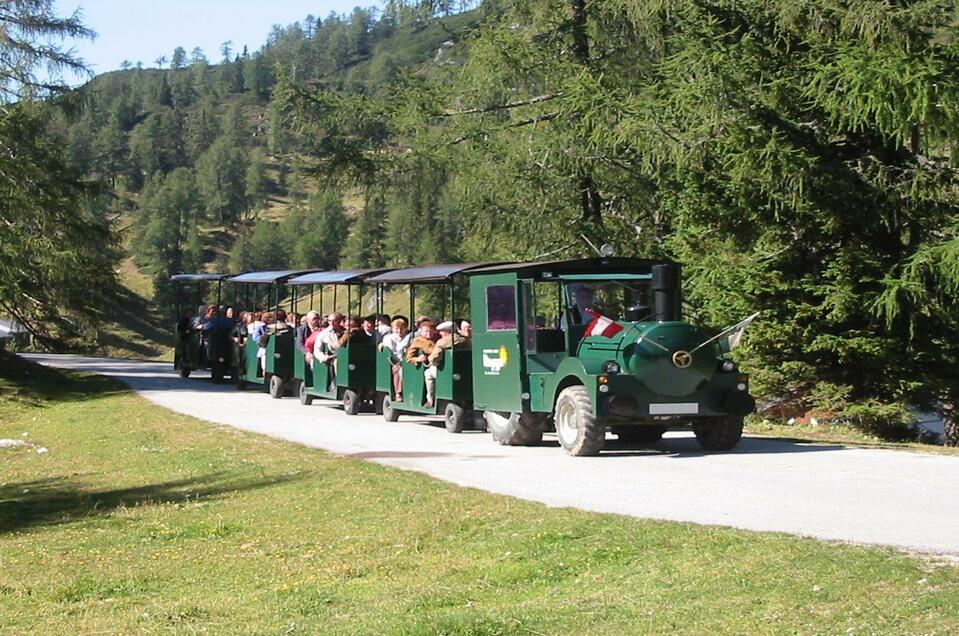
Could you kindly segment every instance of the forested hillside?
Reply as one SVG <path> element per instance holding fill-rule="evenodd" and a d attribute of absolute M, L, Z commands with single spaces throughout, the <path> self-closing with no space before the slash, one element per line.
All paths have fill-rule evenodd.
<path fill-rule="evenodd" d="M 167 279 L 170 273 L 210 268 L 233 271 L 291 266 L 336 267 L 353 220 L 360 210 L 378 208 L 385 218 L 387 210 L 369 189 L 317 180 L 310 172 L 310 144 L 292 133 L 281 103 L 271 96 L 280 78 L 299 85 L 322 86 L 354 94 L 376 96 L 406 73 L 431 66 L 444 49 L 453 46 L 476 21 L 472 13 L 426 19 L 419 11 L 396 7 L 374 20 L 375 10 L 356 9 L 350 16 L 331 16 L 273 29 L 266 44 L 259 51 L 233 51 L 229 42 L 223 45 L 214 64 L 202 50 L 177 47 L 169 57 L 156 60 L 157 68 L 134 67 L 98 76 L 69 98 L 74 107 L 60 114 L 58 127 L 72 165 L 107 183 L 114 196 L 110 211 L 130 218 L 126 239 L 139 266 L 152 275 L 159 301 L 169 298 Z M 383 247 L 396 254 L 405 253 L 399 233 Z M 355 240 L 346 254 L 362 252 L 365 241 Z M 405 263 L 418 258 L 411 253 Z"/>
<path fill-rule="evenodd" d="M 610 242 L 619 254 L 674 258 L 684 265 L 688 310 L 694 319 L 721 327 L 760 309 L 763 313 L 739 354 L 759 393 L 789 412 L 808 412 L 890 435 L 909 419 L 906 404 L 935 408 L 950 419 L 959 397 L 959 198 L 956 143 L 959 130 L 959 53 L 956 6 L 945 0 L 667 2 L 490 0 L 471 11 L 452 13 L 446 4 L 390 2 L 384 12 L 365 10 L 276 28 L 261 50 L 237 52 L 225 45 L 212 63 L 202 51 L 178 48 L 151 68 L 131 68 L 97 77 L 74 95 L 56 125 L 72 166 L 106 183 L 112 194 L 108 212 L 131 220 L 128 242 L 140 267 L 152 275 L 162 298 L 168 273 L 181 270 L 403 264 L 463 259 L 562 257 L 592 254 L 590 243 Z"/>

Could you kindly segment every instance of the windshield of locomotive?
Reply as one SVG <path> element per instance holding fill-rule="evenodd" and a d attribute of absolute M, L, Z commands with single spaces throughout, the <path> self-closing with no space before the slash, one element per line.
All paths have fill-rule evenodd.
<path fill-rule="evenodd" d="M 536 322 L 538 328 L 567 328 L 567 310 L 574 324 L 588 324 L 593 318 L 592 311 L 617 321 L 639 321 L 650 320 L 652 316 L 652 298 L 648 281 L 626 280 L 542 282 L 536 284 Z"/>

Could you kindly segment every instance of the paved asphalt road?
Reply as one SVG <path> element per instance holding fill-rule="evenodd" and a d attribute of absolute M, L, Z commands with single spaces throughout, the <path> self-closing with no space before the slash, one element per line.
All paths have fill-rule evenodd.
<path fill-rule="evenodd" d="M 168 364 L 35 354 L 31 359 L 53 366 L 101 373 L 121 379 L 142 396 L 164 407 L 209 421 L 395 467 L 419 471 L 450 482 L 558 506 L 643 517 L 713 524 L 959 555 L 959 458 L 902 451 L 863 449 L 746 437 L 732 453 L 702 454 L 691 434 L 675 432 L 653 447 L 624 447 L 615 442 L 599 457 L 577 458 L 566 456 L 552 437 L 538 447 L 504 447 L 494 444 L 486 433 L 448 434 L 438 419 L 407 416 L 392 424 L 373 414 L 346 416 L 336 403 L 317 400 L 307 408 L 293 398 L 274 400 L 258 389 L 239 392 L 231 385 L 214 385 L 204 378 L 179 379 Z"/>

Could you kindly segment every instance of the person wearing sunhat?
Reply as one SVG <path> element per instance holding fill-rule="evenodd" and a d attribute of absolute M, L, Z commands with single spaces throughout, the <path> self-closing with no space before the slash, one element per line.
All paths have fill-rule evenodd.
<path fill-rule="evenodd" d="M 443 367 L 445 350 L 460 346 L 465 343 L 465 338 L 457 332 L 452 321 L 446 321 L 437 326 L 437 330 L 440 336 L 427 358 L 428 366 L 424 373 L 427 397 L 425 406 L 432 407 L 435 400 L 436 379 L 439 371 Z"/>

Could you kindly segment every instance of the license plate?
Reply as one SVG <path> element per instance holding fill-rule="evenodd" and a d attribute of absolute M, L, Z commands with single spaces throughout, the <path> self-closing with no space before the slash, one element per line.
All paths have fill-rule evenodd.
<path fill-rule="evenodd" d="M 699 403 L 657 403 L 649 405 L 649 415 L 690 415 L 699 413 Z"/>

